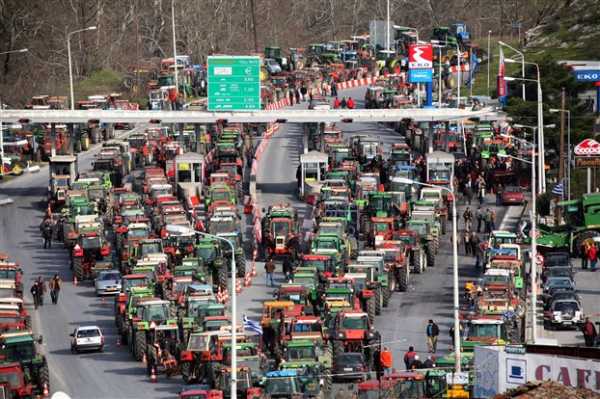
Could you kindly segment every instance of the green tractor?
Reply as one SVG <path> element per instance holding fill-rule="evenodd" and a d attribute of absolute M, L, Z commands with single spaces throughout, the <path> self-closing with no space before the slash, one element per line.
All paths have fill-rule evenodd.
<path fill-rule="evenodd" d="M 129 347 L 136 361 L 141 361 L 146 350 L 148 342 L 148 336 L 147 332 L 159 325 L 163 325 L 167 324 L 176 325 L 177 321 L 169 318 L 173 317 L 173 312 L 169 301 L 153 298 L 138 302 L 131 316 L 127 330 Z"/>
<path fill-rule="evenodd" d="M 41 354 L 37 345 L 42 343 L 42 337 L 34 338 L 32 331 L 12 331 L 0 334 L 0 353 L 3 362 L 15 362 L 19 363 L 25 375 L 28 375 L 33 389 L 33 393 L 41 397 L 45 396 L 44 392 L 48 392 L 50 388 L 49 370 L 46 358 L 43 354 Z"/>
<path fill-rule="evenodd" d="M 202 261 L 207 271 L 212 277 L 213 284 L 219 287 L 223 290 L 227 290 L 227 276 L 228 264 L 226 263 L 220 243 L 213 239 L 209 238 L 201 238 L 196 245 L 196 254 Z"/>
<path fill-rule="evenodd" d="M 337 234 L 319 233 L 313 238 L 311 245 L 311 254 L 331 256 L 335 263 L 337 268 L 342 268 L 347 263 L 351 256 L 351 249 L 344 240 L 344 239 Z"/>
<path fill-rule="evenodd" d="M 386 264 L 385 254 L 380 251 L 373 251 L 369 250 L 367 251 L 361 251 L 355 262 L 359 264 L 365 265 L 374 270 L 369 271 L 369 276 L 381 285 L 381 306 L 386 307 L 388 306 L 392 291 L 389 283 L 394 280 L 394 271 L 387 267 Z"/>
<path fill-rule="evenodd" d="M 236 277 L 243 278 L 246 273 L 246 263 L 245 252 L 243 246 L 243 237 L 240 224 L 235 215 L 227 213 L 228 214 L 221 214 L 211 217 L 209 225 L 209 233 L 220 237 L 228 241 L 233 244 L 233 254 L 231 246 L 226 242 L 219 240 L 223 257 L 230 261 L 233 256 L 235 256 L 236 272 Z M 230 270 L 228 266 L 226 270 Z"/>
<path fill-rule="evenodd" d="M 118 333 L 121 337 L 121 341 L 125 344 L 128 338 L 128 334 L 127 326 L 129 325 L 130 321 L 134 314 L 134 310 L 139 302 L 148 299 L 153 298 L 154 294 L 154 289 L 150 287 L 140 286 L 131 286 L 127 294 L 127 298 L 125 302 L 118 297 L 115 302 L 115 322 Z"/>
<path fill-rule="evenodd" d="M 285 370 L 310 368 L 315 375 L 320 375 L 323 380 L 323 392 L 329 392 L 332 386 L 332 378 L 331 374 L 332 360 L 332 350 L 330 345 L 326 344 L 321 346 L 315 345 L 314 341 L 307 339 L 293 339 L 284 342 L 282 350 L 283 360 L 280 367 Z M 316 389 L 321 387 L 317 378 Z"/>
<path fill-rule="evenodd" d="M 407 229 L 414 231 L 418 234 L 426 253 L 427 261 L 427 266 L 431 267 L 435 266 L 435 255 L 438 253 L 440 245 L 440 233 L 439 224 L 436 220 L 434 214 L 424 215 L 416 215 L 413 213 L 407 224 Z"/>
<path fill-rule="evenodd" d="M 427 241 L 423 240 L 419 232 L 421 226 L 416 226 L 418 230 L 408 229 L 399 230 L 396 237 L 398 241 L 402 242 L 405 246 L 408 257 L 409 265 L 413 273 L 423 273 L 428 266 L 429 252 L 428 253 Z"/>

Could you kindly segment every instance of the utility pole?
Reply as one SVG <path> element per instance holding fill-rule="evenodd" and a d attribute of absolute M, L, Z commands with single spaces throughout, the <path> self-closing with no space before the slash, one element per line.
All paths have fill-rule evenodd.
<path fill-rule="evenodd" d="M 562 185 L 563 194 L 561 199 L 565 198 L 564 192 L 565 194 L 566 185 L 564 184 L 565 170 L 565 159 L 564 155 L 565 135 L 565 112 L 560 112 L 560 140 L 559 163 L 559 178 L 558 183 Z M 566 102 L 565 89 L 563 86 L 561 89 L 561 109 L 564 110 L 566 109 Z M 561 215 L 561 208 L 557 205 L 555 215 L 557 224 L 559 223 Z"/>
<path fill-rule="evenodd" d="M 252 24 L 253 36 L 254 46 L 255 52 L 259 52 L 257 37 L 256 17 L 255 16 L 255 5 L 254 0 L 250 0 L 251 12 Z"/>

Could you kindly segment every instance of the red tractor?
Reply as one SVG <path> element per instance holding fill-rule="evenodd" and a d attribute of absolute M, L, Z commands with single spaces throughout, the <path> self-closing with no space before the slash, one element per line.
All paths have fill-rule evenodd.
<path fill-rule="evenodd" d="M 337 313 L 334 320 L 330 335 L 330 340 L 332 343 L 334 358 L 340 353 L 347 352 L 364 352 L 365 358 L 372 362 L 372 355 L 374 351 L 374 344 L 378 342 L 379 338 L 379 334 L 374 328 L 367 313 L 360 311 L 355 311 L 345 310 Z"/>
<path fill-rule="evenodd" d="M 5 397 L 22 398 L 29 398 L 33 397 L 33 387 L 31 383 L 27 381 L 26 377 L 20 364 L 16 362 L 12 363 L 4 363 L 0 364 L 0 381 L 4 382 L 0 386 L 0 387 L 5 389 L 8 388 L 11 396 L 7 396 Z"/>

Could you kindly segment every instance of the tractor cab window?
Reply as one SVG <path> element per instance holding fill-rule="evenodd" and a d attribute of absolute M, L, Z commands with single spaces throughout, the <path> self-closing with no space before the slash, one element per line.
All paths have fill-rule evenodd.
<path fill-rule="evenodd" d="M 147 237 L 149 232 L 146 228 L 135 228 L 137 229 L 132 229 L 128 230 L 127 235 L 129 239 L 134 238 L 145 238 Z"/>
<path fill-rule="evenodd" d="M 423 397 L 423 381 L 407 380 L 406 381 L 402 381 L 397 384 L 397 391 L 398 397 L 403 398 L 414 398 Z"/>
<path fill-rule="evenodd" d="M 143 243 L 145 244 L 141 246 L 141 258 L 145 257 L 150 254 L 161 253 L 162 249 L 160 243 L 156 242 L 157 243 Z"/>
<path fill-rule="evenodd" d="M 274 235 L 275 236 L 287 236 L 289 232 L 289 223 L 286 221 L 275 221 L 273 222 L 272 223 L 272 227 Z"/>
<path fill-rule="evenodd" d="M 296 347 L 288 348 L 288 355 L 287 357 L 289 361 L 299 360 L 306 359 L 312 359 L 316 357 L 315 347 L 311 346 L 305 347 Z"/>
<path fill-rule="evenodd" d="M 202 259 L 206 262 L 208 263 L 213 261 L 216 257 L 216 251 L 214 246 L 213 245 L 209 245 L 207 246 L 199 246 L 197 249 L 197 253 L 198 257 Z"/>
<path fill-rule="evenodd" d="M 168 319 L 169 313 L 168 305 L 164 304 L 157 304 L 155 305 L 140 306 L 140 308 L 138 311 L 138 315 L 145 321 L 162 321 Z"/>
<path fill-rule="evenodd" d="M 497 338 L 503 337 L 503 325 L 499 324 L 470 324 L 467 330 L 467 335 L 469 338 L 486 337 L 499 337 Z"/>
<path fill-rule="evenodd" d="M 361 317 L 345 317 L 342 322 L 342 327 L 343 329 L 354 330 L 366 330 L 367 328 L 367 316 L 363 316 Z"/>
<path fill-rule="evenodd" d="M 375 230 L 378 232 L 384 232 L 388 230 L 388 224 L 386 223 L 376 223 L 375 226 Z"/>
<path fill-rule="evenodd" d="M 206 345 L 205 336 L 201 335 L 190 335 L 188 343 L 187 349 L 191 351 L 197 351 L 204 350 L 204 349 Z"/>
<path fill-rule="evenodd" d="M 319 250 L 320 249 L 331 249 L 336 250 L 338 249 L 335 241 L 333 240 L 318 240 L 317 245 Z"/>
<path fill-rule="evenodd" d="M 35 357 L 35 350 L 33 341 L 29 342 L 21 343 L 14 345 L 6 345 L 2 350 L 6 356 L 5 360 L 10 362 L 15 361 L 21 361 L 24 359 L 31 359 Z"/>
<path fill-rule="evenodd" d="M 17 371 L 9 372 L 3 371 L 0 375 L 0 383 L 6 383 L 12 388 L 16 388 L 22 386 L 19 373 L 15 372 Z"/>
<path fill-rule="evenodd" d="M 16 279 L 16 274 L 17 274 L 16 270 L 11 270 L 3 269 L 5 270 L 0 270 L 0 279 L 5 279 L 12 280 Z"/>
<path fill-rule="evenodd" d="M 92 237 L 83 237 L 81 241 L 81 246 L 85 251 L 85 249 L 89 249 L 100 248 L 101 244 L 100 241 L 100 237 L 96 236 Z"/>
<path fill-rule="evenodd" d="M 273 395 L 277 394 L 296 393 L 297 391 L 295 378 L 291 377 L 269 377 L 266 387 L 266 393 Z"/>

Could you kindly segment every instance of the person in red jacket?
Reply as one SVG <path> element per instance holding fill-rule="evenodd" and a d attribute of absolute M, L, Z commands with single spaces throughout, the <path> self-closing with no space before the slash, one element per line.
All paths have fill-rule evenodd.
<path fill-rule="evenodd" d="M 416 355 L 417 355 L 415 351 L 413 346 L 410 346 L 408 351 L 405 353 L 404 358 L 404 362 L 407 370 L 409 370 L 411 365 L 414 360 Z"/>
<path fill-rule="evenodd" d="M 350 109 L 354 109 L 355 105 L 355 104 L 352 98 L 350 97 L 347 101 L 347 108 Z"/>
<path fill-rule="evenodd" d="M 339 109 L 341 105 L 341 103 L 338 97 L 336 96 L 334 100 L 334 105 L 333 103 L 334 109 Z"/>
<path fill-rule="evenodd" d="M 592 243 L 589 248 L 587 254 L 591 270 L 591 271 L 595 271 L 597 262 L 598 256 L 597 248 L 595 243 Z"/>

